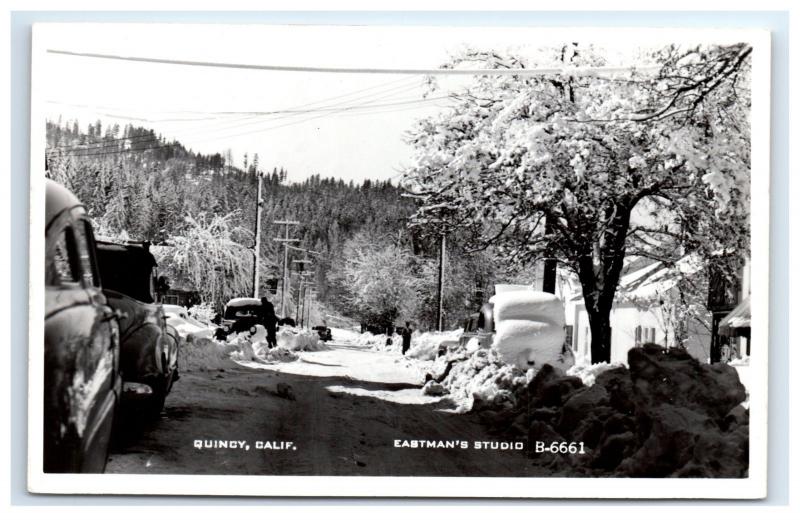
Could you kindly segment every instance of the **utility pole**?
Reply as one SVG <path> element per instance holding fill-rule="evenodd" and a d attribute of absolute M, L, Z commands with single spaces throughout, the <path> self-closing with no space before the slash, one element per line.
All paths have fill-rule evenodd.
<path fill-rule="evenodd" d="M 263 205 L 262 196 L 263 173 L 257 171 L 257 194 L 256 207 L 255 230 L 255 242 L 253 251 L 254 257 L 254 263 L 252 279 L 253 293 L 253 298 L 259 298 L 259 275 L 260 253 L 261 229 L 261 221 Z"/>
<path fill-rule="evenodd" d="M 307 310 L 307 323 L 309 327 L 311 326 L 310 317 L 313 303 L 316 292 L 314 285 L 311 285 L 309 288 L 311 289 L 309 297 L 309 302 L 306 308 Z"/>
<path fill-rule="evenodd" d="M 284 246 L 283 280 L 282 284 L 281 301 L 281 317 L 285 317 L 285 311 L 288 276 L 288 253 L 289 243 L 294 242 L 299 242 L 299 239 L 289 239 L 289 225 L 299 225 L 299 221 L 280 220 L 272 222 L 276 224 L 285 226 L 285 234 L 283 238 L 274 238 L 274 241 L 282 242 Z"/>
<path fill-rule="evenodd" d="M 442 232 L 441 237 L 438 274 L 437 311 L 437 331 L 443 331 L 443 319 L 444 311 L 443 307 L 444 291 L 444 266 L 445 262 L 446 236 Z"/>
<path fill-rule="evenodd" d="M 300 316 L 300 326 L 302 329 L 305 325 L 306 298 L 307 290 L 308 292 L 308 287 L 303 280 L 302 291 L 302 300 Z"/>
<path fill-rule="evenodd" d="M 302 280 L 299 281 L 297 298 L 295 319 L 297 324 L 300 324 L 300 304 L 304 283 L 305 285 L 305 277 L 311 273 L 305 269 L 314 262 L 310 259 L 296 259 L 292 262 L 300 264 L 300 270 L 298 274 Z M 289 248 L 296 250 L 305 250 L 290 246 Z"/>

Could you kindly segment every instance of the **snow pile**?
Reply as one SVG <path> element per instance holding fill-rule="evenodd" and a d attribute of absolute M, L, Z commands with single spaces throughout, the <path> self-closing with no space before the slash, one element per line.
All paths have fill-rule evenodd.
<path fill-rule="evenodd" d="M 598 375 L 606 371 L 616 368 L 624 367 L 624 364 L 620 362 L 616 363 L 602 363 L 592 364 L 586 361 L 582 361 L 569 368 L 566 372 L 566 376 L 572 376 L 580 378 L 582 382 L 585 386 L 592 386 L 595 382 Z"/>
<path fill-rule="evenodd" d="M 216 327 L 208 327 L 198 326 L 190 322 L 178 317 L 174 317 L 167 314 L 167 324 L 174 327 L 181 337 L 185 338 L 189 335 L 193 335 L 196 337 L 212 337 Z"/>
<path fill-rule="evenodd" d="M 741 405 L 746 393 L 736 371 L 729 365 L 700 363 L 684 350 L 648 346 L 628 351 L 628 365 L 610 368 L 605 365 L 573 370 L 576 375 L 569 375 L 549 365 L 544 366 L 526 387 L 520 389 L 516 407 L 512 410 L 479 412 L 479 416 L 505 437 L 566 445 L 579 442 L 585 450 L 581 452 L 531 452 L 533 465 L 571 476 L 719 478 L 747 477 L 749 458 L 749 411 Z M 594 380 L 591 386 L 584 385 L 583 377 Z"/>
<path fill-rule="evenodd" d="M 179 351 L 179 370 L 184 371 L 198 371 L 222 369 L 232 367 L 235 362 L 253 362 L 268 364 L 297 361 L 299 357 L 295 352 L 306 351 L 316 351 L 325 349 L 325 345 L 320 341 L 316 332 L 289 327 L 282 327 L 277 334 L 278 345 L 270 349 L 267 339 L 267 333 L 263 326 L 257 324 L 255 333 L 243 332 L 232 335 L 224 342 L 213 340 L 208 332 L 181 334 L 184 340 Z"/>
<path fill-rule="evenodd" d="M 360 337 L 360 333 L 354 329 L 348 328 L 330 327 L 332 338 L 334 343 L 357 344 Z"/>
<path fill-rule="evenodd" d="M 545 364 L 552 364 L 558 361 L 561 356 L 565 337 L 564 328 L 564 311 L 563 304 L 555 295 L 543 292 L 524 290 L 518 290 L 497 294 L 489 300 L 494 304 L 494 316 L 496 331 L 492 345 L 505 362 L 526 370 L 532 367 L 540 368 Z"/>
<path fill-rule="evenodd" d="M 405 353 L 407 357 L 428 361 L 436 359 L 438 356 L 440 344 L 444 341 L 453 341 L 458 342 L 459 337 L 463 333 L 463 329 L 456 330 L 439 332 L 440 331 L 426 332 L 414 332 L 412 335 L 410 350 Z"/>
<path fill-rule="evenodd" d="M 279 346 L 271 348 L 267 342 L 264 340 L 252 344 L 250 349 L 247 348 L 247 344 L 243 342 L 242 350 L 233 352 L 231 356 L 234 360 L 241 362 L 247 362 L 252 361 L 266 364 L 270 364 L 282 362 L 292 362 L 298 360 L 299 356 L 295 352 L 288 348 Z"/>
<path fill-rule="evenodd" d="M 293 351 L 317 351 L 326 349 L 325 343 L 321 341 L 316 331 L 287 326 L 283 326 L 278 331 L 276 337 L 278 347 Z"/>
<path fill-rule="evenodd" d="M 348 336 L 346 343 L 351 344 L 356 346 L 369 347 L 374 350 L 385 352 L 400 352 L 402 345 L 402 337 L 396 333 L 390 336 L 383 334 L 374 334 L 367 332 Z M 392 343 L 387 345 L 387 339 L 391 339 Z M 333 335 L 336 340 L 336 333 L 334 330 Z"/>
<path fill-rule="evenodd" d="M 506 409 L 514 406 L 520 389 L 529 382 L 526 373 L 514 366 L 507 364 L 494 349 L 481 348 L 478 339 L 473 338 L 464 346 L 453 347 L 443 356 L 437 358 L 432 367 L 422 393 L 430 395 L 446 395 L 455 405 L 454 411 L 459 413 L 481 409 Z"/>
<path fill-rule="evenodd" d="M 162 305 L 163 310 L 167 323 L 175 328 L 183 338 L 190 334 L 201 337 L 211 337 L 216 327 L 208 323 L 204 323 L 190 315 L 185 307 L 174 305 Z"/>
<path fill-rule="evenodd" d="M 215 341 L 208 337 L 189 334 L 181 344 L 178 354 L 178 365 L 179 371 L 198 371 L 222 369 L 232 367 L 231 354 L 235 351 L 242 349 L 237 343 L 223 343 Z M 242 343 L 248 346 L 250 343 Z"/>
<path fill-rule="evenodd" d="M 405 355 L 410 358 L 426 361 L 432 361 L 438 356 L 439 346 L 443 341 L 457 341 L 464 329 L 459 329 L 450 331 L 412 332 L 411 346 Z M 383 334 L 373 334 L 366 332 L 361 334 L 357 334 L 349 338 L 347 342 L 358 346 L 367 346 L 376 351 L 401 354 L 402 348 L 402 336 L 398 334 L 389 335 Z M 391 338 L 391 344 L 386 343 Z"/>

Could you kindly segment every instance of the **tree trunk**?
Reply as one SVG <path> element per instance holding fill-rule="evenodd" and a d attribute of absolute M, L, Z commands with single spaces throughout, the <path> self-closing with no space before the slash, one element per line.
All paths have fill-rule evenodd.
<path fill-rule="evenodd" d="M 610 310 L 586 310 L 589 318 L 591 337 L 591 363 L 594 364 L 611 361 L 611 335 Z"/>

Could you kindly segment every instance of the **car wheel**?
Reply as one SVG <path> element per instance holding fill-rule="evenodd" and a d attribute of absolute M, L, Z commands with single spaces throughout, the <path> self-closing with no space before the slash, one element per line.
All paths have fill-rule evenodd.
<path fill-rule="evenodd" d="M 164 406 L 168 388 L 168 378 L 162 378 L 152 384 L 151 387 L 153 391 L 153 394 L 146 408 L 146 417 L 150 420 L 156 420 L 159 418 Z"/>

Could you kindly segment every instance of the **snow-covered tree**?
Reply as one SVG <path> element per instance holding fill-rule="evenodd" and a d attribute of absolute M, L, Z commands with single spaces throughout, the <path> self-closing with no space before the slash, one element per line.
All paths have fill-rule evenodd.
<path fill-rule="evenodd" d="M 454 107 L 420 121 L 408 135 L 416 156 L 404 179 L 405 187 L 423 199 L 413 223 L 436 234 L 459 228 L 471 231 L 476 249 L 490 245 L 505 263 L 522 264 L 552 258 L 578 275 L 592 330 L 592 361 L 607 361 L 610 357 L 610 313 L 626 255 L 643 255 L 670 265 L 693 251 L 708 260 L 723 252 L 747 253 L 750 161 L 749 89 L 751 47 L 745 44 L 686 48 L 673 46 L 649 52 L 641 62 L 646 67 L 608 72 L 597 68 L 608 64 L 599 51 L 571 44 L 528 58 L 500 55 L 494 52 L 468 51 L 445 67 L 518 68 L 557 68 L 557 73 L 534 75 L 481 75 L 453 94 Z"/>
<path fill-rule="evenodd" d="M 249 232 L 233 225 L 236 220 L 236 213 L 209 217 L 202 213 L 196 216 L 186 216 L 186 229 L 183 235 L 170 237 L 165 246 L 155 246 L 151 249 L 163 271 L 171 272 L 177 278 L 186 280 L 200 293 L 202 300 L 221 305 L 231 298 L 251 295 L 253 258 L 252 252 L 241 244 L 251 236 Z"/>
<path fill-rule="evenodd" d="M 383 241 L 366 233 L 360 233 L 344 244 L 341 266 L 336 267 L 332 279 L 343 297 L 342 312 L 365 323 L 383 326 L 393 325 L 398 319 L 409 319 L 417 316 L 417 309 L 419 305 L 419 293 L 423 282 L 418 272 L 416 258 L 406 249 L 387 241 Z"/>

